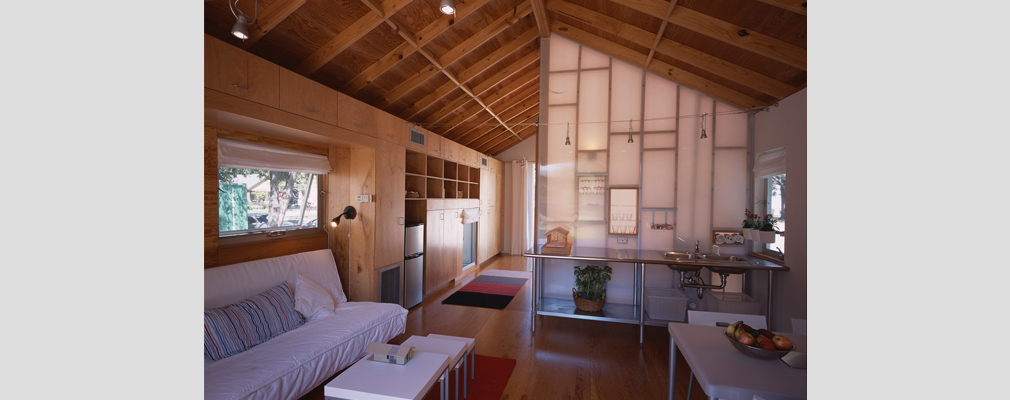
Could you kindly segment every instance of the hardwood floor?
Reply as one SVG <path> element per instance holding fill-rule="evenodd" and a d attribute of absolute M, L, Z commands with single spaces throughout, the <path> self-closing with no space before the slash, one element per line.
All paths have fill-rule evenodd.
<path fill-rule="evenodd" d="M 517 359 L 516 367 L 502 395 L 502 399 L 662 399 L 667 398 L 669 337 L 665 327 L 645 326 L 643 345 L 638 344 L 638 325 L 543 316 L 537 316 L 536 334 L 530 335 L 531 280 L 527 283 L 504 310 L 441 304 L 442 300 L 457 290 L 463 283 L 449 286 L 429 295 L 423 302 L 409 311 L 405 332 L 389 342 L 397 345 L 413 335 L 438 334 L 476 338 L 476 353 L 488 356 Z M 491 269 L 526 271 L 530 269 L 525 257 L 502 254 L 484 263 L 475 274 L 479 275 Z M 686 399 L 687 365 L 678 353 L 676 399 Z M 321 387 L 306 395 L 303 399 L 323 400 Z M 706 399 L 696 382 L 691 399 Z"/>

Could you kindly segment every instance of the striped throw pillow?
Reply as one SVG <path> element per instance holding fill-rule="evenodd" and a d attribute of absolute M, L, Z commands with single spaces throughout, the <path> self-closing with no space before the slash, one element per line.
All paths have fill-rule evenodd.
<path fill-rule="evenodd" d="M 293 295 L 286 281 L 262 293 L 240 302 L 220 308 L 205 310 L 205 359 L 215 361 L 237 354 L 290 330 L 294 329 L 305 323 L 305 318 L 295 308 Z"/>

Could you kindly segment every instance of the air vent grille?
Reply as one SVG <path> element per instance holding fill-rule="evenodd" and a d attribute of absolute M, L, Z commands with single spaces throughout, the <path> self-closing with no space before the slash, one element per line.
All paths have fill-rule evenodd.
<path fill-rule="evenodd" d="M 420 146 L 425 146 L 425 134 L 424 132 L 411 129 L 410 134 L 410 143 Z"/>

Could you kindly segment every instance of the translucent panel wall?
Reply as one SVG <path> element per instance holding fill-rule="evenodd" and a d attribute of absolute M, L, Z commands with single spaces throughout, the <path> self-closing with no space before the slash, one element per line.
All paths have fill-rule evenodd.
<path fill-rule="evenodd" d="M 540 178 L 537 182 L 538 240 L 542 245 L 545 232 L 558 226 L 569 230 L 573 246 L 672 251 L 693 250 L 696 240 L 703 251 L 711 251 L 713 230 L 738 229 L 748 199 L 748 115 L 738 109 L 672 81 L 554 34 L 542 42 L 541 85 L 541 114 L 538 148 Z M 638 233 L 609 233 L 610 188 L 639 188 Z M 572 278 L 570 270 L 548 273 L 544 296 L 570 297 Z M 649 269 L 645 287 L 672 287 L 674 276 L 667 268 Z M 615 285 L 608 290 L 610 301 L 623 302 L 632 295 L 620 291 L 628 276 L 614 277 Z M 744 254 L 747 250 L 742 246 L 722 246 L 721 254 Z M 550 265 L 565 267 L 576 263 L 553 259 Z M 566 131 L 571 145 L 565 145 Z M 556 274 L 558 282 L 549 282 Z M 700 138 L 703 128 L 707 138 Z"/>

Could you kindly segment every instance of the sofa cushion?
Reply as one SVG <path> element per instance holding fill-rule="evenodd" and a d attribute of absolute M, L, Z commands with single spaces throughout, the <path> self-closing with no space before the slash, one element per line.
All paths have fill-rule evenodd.
<path fill-rule="evenodd" d="M 334 314 L 336 303 L 330 291 L 318 283 L 298 272 L 295 288 L 295 308 L 308 320 L 312 320 Z"/>
<path fill-rule="evenodd" d="M 295 300 L 286 281 L 261 293 L 243 301 L 220 308 L 205 310 L 205 360 L 219 360 L 239 353 L 304 324 L 305 318 L 295 308 Z"/>

